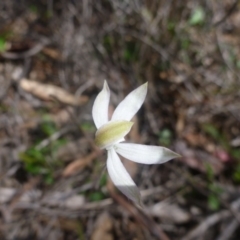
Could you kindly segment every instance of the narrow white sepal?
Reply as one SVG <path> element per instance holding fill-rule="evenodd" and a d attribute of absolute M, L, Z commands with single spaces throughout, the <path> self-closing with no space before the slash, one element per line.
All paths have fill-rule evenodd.
<path fill-rule="evenodd" d="M 130 199 L 136 203 L 141 206 L 141 199 L 140 192 L 136 185 L 126 170 L 119 157 L 113 148 L 112 148 L 108 150 L 107 168 L 111 179 L 115 186 L 125 195 Z"/>
<path fill-rule="evenodd" d="M 154 146 L 149 146 L 140 144 L 126 143 L 119 143 L 114 146 L 114 147 L 117 153 L 126 158 L 135 162 L 143 164 L 161 164 L 166 162 L 172 159 L 177 157 L 181 157 L 180 155 L 174 152 L 169 149 L 164 147 Z"/>
<path fill-rule="evenodd" d="M 105 79 L 104 84 L 102 91 L 99 93 L 94 102 L 92 110 L 92 114 L 94 122 L 98 130 L 102 125 L 107 123 L 108 121 L 108 111 L 110 96 L 110 91 L 107 83 Z"/>
<path fill-rule="evenodd" d="M 148 84 L 146 81 L 146 83 L 142 85 L 127 95 L 123 101 L 121 102 L 120 103 L 115 110 L 112 117 L 112 120 L 123 120 L 130 121 L 142 105 L 146 97 Z"/>

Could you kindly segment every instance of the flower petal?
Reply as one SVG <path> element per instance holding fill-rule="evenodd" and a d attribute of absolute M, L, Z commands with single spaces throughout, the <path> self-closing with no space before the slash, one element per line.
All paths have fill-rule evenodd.
<path fill-rule="evenodd" d="M 146 97 L 148 84 L 146 81 L 146 83 L 142 85 L 136 89 L 126 96 L 124 100 L 121 102 L 120 103 L 115 110 L 112 117 L 112 120 L 125 120 L 130 121 L 132 118 L 140 108 L 142 105 Z"/>
<path fill-rule="evenodd" d="M 130 199 L 141 206 L 141 198 L 139 190 L 127 171 L 126 170 L 119 157 L 113 148 L 112 148 L 108 150 L 108 152 L 107 167 L 109 175 L 110 175 L 111 179 L 116 187 L 125 195 Z"/>
<path fill-rule="evenodd" d="M 101 127 L 104 124 L 108 122 L 108 109 L 110 97 L 110 91 L 107 83 L 105 79 L 104 84 L 102 91 L 99 93 L 94 102 L 92 110 L 92 114 L 94 122 L 97 128 L 97 129 Z"/>
<path fill-rule="evenodd" d="M 126 158 L 135 162 L 145 164 L 161 164 L 166 162 L 172 159 L 177 157 L 181 157 L 180 155 L 174 152 L 169 149 L 164 147 L 154 146 L 149 146 L 140 144 L 124 143 L 119 143 L 114 146 L 114 147 L 117 153 Z"/>

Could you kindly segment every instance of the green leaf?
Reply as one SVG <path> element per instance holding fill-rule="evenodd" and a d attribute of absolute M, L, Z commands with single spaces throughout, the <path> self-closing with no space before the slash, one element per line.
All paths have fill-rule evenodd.
<path fill-rule="evenodd" d="M 85 122 L 81 124 L 81 128 L 85 131 L 90 132 L 95 132 L 95 127 L 92 123 L 86 122 Z"/>
<path fill-rule="evenodd" d="M 236 168 L 235 166 L 235 170 L 232 177 L 234 178 L 232 179 L 238 183 L 240 182 L 240 164 L 237 164 Z"/>
<path fill-rule="evenodd" d="M 215 211 L 219 209 L 220 205 L 219 197 L 213 194 L 211 194 L 210 196 L 209 194 L 208 201 L 208 205 L 211 210 Z"/>
<path fill-rule="evenodd" d="M 159 142 L 161 145 L 168 146 L 171 144 L 172 137 L 172 133 L 171 130 L 170 130 L 166 128 L 162 130 L 159 134 Z"/>
<path fill-rule="evenodd" d="M 132 62 L 137 60 L 138 56 L 138 47 L 135 42 L 129 41 L 130 42 L 126 42 L 125 48 L 123 52 L 123 57 L 126 62 Z"/>
<path fill-rule="evenodd" d="M 34 13 L 38 13 L 38 9 L 36 5 L 30 5 L 29 10 Z"/>
<path fill-rule="evenodd" d="M 101 192 L 92 192 L 94 193 L 90 193 L 89 196 L 90 201 L 99 201 L 105 198 L 104 194 Z"/>
<path fill-rule="evenodd" d="M 50 121 L 46 121 L 40 124 L 42 125 L 40 127 L 43 132 L 48 136 L 50 136 L 56 132 L 57 130 L 55 123 Z"/>
<path fill-rule="evenodd" d="M 203 130 L 216 140 L 219 139 L 220 135 L 220 134 L 217 128 L 211 124 L 204 124 L 203 126 Z"/>
<path fill-rule="evenodd" d="M 206 168 L 206 172 L 208 180 L 209 181 L 213 181 L 214 177 L 214 172 L 212 167 L 211 164 L 207 163 L 205 166 Z"/>
<path fill-rule="evenodd" d="M 107 182 L 107 175 L 108 174 L 104 173 L 101 178 L 100 181 L 100 185 L 101 187 L 106 186 Z"/>
<path fill-rule="evenodd" d="M 202 7 L 198 7 L 195 9 L 194 10 L 189 20 L 189 24 L 192 25 L 200 25 L 204 23 L 205 17 L 205 13 Z"/>
<path fill-rule="evenodd" d="M 6 41 L 4 37 L 0 37 L 0 52 L 4 52 L 6 49 Z"/>
<path fill-rule="evenodd" d="M 240 61 L 239 59 L 236 63 L 236 66 L 239 70 L 240 68 Z"/>

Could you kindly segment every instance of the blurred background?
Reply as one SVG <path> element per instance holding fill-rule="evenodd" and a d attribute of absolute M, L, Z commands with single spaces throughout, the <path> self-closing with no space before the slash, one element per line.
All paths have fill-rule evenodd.
<path fill-rule="evenodd" d="M 95 240 L 149 240 L 153 239 L 194 240 L 238 240 L 240 233 L 240 93 L 240 3 L 236 0 L 188 0 L 184 1 L 170 0 L 96 0 L 9 0 L 0 2 L 0 239 L 15 240 L 37 239 L 62 240 L 88 239 Z M 140 210 L 114 188 L 105 170 L 106 152 L 96 148 L 94 142 L 95 128 L 91 114 L 94 99 L 102 88 L 104 79 L 107 79 L 111 92 L 110 115 L 121 100 L 131 91 L 148 80 L 149 85 L 146 101 L 134 119 L 135 124 L 127 138 L 128 142 L 165 146 L 182 155 L 182 159 L 176 159 L 162 165 L 141 165 L 122 159 L 127 169 L 140 189 L 145 208 Z"/>

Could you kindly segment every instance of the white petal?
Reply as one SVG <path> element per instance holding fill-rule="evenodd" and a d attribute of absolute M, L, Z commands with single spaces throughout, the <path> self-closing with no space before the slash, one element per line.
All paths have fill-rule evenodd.
<path fill-rule="evenodd" d="M 110 91 L 107 83 L 105 79 L 104 84 L 102 91 L 99 93 L 94 102 L 92 110 L 92 114 L 94 122 L 98 130 L 102 125 L 107 123 L 108 121 L 108 109 L 110 97 Z"/>
<path fill-rule="evenodd" d="M 110 175 L 111 179 L 116 187 L 124 194 L 130 199 L 141 206 L 141 198 L 139 190 L 127 171 L 126 170 L 120 159 L 113 148 L 112 148 L 108 150 L 108 152 L 107 167 L 109 175 Z"/>
<path fill-rule="evenodd" d="M 130 121 L 132 118 L 140 108 L 142 105 L 146 97 L 147 91 L 147 87 L 148 83 L 145 83 L 136 89 L 126 96 L 124 100 L 121 102 L 120 103 L 115 110 L 112 117 L 112 120 L 125 120 Z"/>
<path fill-rule="evenodd" d="M 164 147 L 154 146 L 149 146 L 140 144 L 124 143 L 119 143 L 114 146 L 117 153 L 126 158 L 135 162 L 145 164 L 159 164 L 164 163 L 172 159 L 177 157 L 181 157 L 180 155 Z"/>

